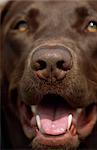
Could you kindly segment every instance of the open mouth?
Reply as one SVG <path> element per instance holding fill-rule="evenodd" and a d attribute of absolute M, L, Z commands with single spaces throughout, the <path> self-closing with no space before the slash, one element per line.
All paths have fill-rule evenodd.
<path fill-rule="evenodd" d="M 55 145 L 59 144 L 58 143 L 61 145 L 65 144 L 68 140 L 71 140 L 75 138 L 83 138 L 89 134 L 93 128 L 95 123 L 96 123 L 97 117 L 97 106 L 94 104 L 92 104 L 85 108 L 74 108 L 64 100 L 64 98 L 58 95 L 52 94 L 48 94 L 43 97 L 39 104 L 35 105 L 27 106 L 23 101 L 19 102 L 19 107 L 20 119 L 22 123 L 22 124 L 29 136 L 31 138 L 33 130 L 34 128 L 34 136 L 41 141 L 41 144 L 51 145 L 51 143 Z M 54 140 L 54 142 L 51 141 Z"/>

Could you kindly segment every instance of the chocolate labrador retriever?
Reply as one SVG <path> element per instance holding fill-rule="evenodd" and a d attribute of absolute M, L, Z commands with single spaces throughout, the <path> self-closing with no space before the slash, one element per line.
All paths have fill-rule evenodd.
<path fill-rule="evenodd" d="M 1 64 L 2 77 L 1 75 L 2 85 L 2 148 L 18 149 L 47 150 L 62 150 L 85 149 L 97 149 L 96 138 L 97 140 L 97 129 L 96 125 L 97 117 L 97 0 L 74 0 L 70 1 L 66 0 L 59 1 L 53 0 L 48 0 L 42 1 L 32 0 L 28 1 L 16 0 L 8 3 L 3 10 L 1 16 L 1 38 L 2 42 L 1 53 L 2 57 Z"/>

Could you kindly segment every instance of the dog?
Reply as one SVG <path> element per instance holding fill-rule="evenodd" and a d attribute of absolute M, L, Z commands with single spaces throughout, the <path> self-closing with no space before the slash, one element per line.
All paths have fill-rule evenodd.
<path fill-rule="evenodd" d="M 53 0 L 39 1 L 35 0 L 25 1 L 20 0 L 18 1 L 12 1 L 8 2 L 2 11 L 1 16 L 1 85 L 2 89 L 1 93 L 2 101 L 2 148 L 18 149 L 47 150 L 58 150 L 91 149 L 97 149 L 96 139 L 97 137 L 97 124 L 96 126 L 97 118 L 97 0 L 83 0 L 85 1 L 77 0 L 70 1 L 66 0 L 59 1 Z"/>

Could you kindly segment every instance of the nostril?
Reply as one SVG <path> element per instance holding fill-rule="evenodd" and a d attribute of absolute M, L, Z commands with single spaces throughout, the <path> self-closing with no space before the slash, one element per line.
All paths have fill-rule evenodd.
<path fill-rule="evenodd" d="M 65 64 L 64 60 L 61 60 L 56 63 L 58 69 L 64 70 L 64 64 Z"/>
<path fill-rule="evenodd" d="M 63 60 L 61 60 L 57 62 L 56 65 L 58 69 L 66 71 L 70 69 L 70 65 L 66 62 Z"/>
<path fill-rule="evenodd" d="M 34 68 L 36 71 L 45 69 L 46 67 L 46 62 L 42 60 L 40 60 L 36 61 L 36 63 L 34 64 Z"/>

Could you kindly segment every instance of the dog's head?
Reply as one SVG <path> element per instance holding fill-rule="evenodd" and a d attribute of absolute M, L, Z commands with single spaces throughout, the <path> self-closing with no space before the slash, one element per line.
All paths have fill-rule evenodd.
<path fill-rule="evenodd" d="M 96 122 L 97 118 L 97 44 L 97 1 L 87 0 L 83 1 L 77 0 L 70 1 L 66 0 L 60 1 L 35 1 L 24 1 L 10 2 L 3 12 L 1 20 L 2 22 L 2 48 L 3 52 L 2 55 L 3 59 L 2 60 L 3 72 L 9 83 L 9 93 L 12 105 L 20 121 L 25 134 L 32 143 L 32 149 L 44 149 L 51 148 L 49 149 L 66 148 L 71 149 L 75 148 L 79 145 L 79 141 L 90 134 Z"/>

